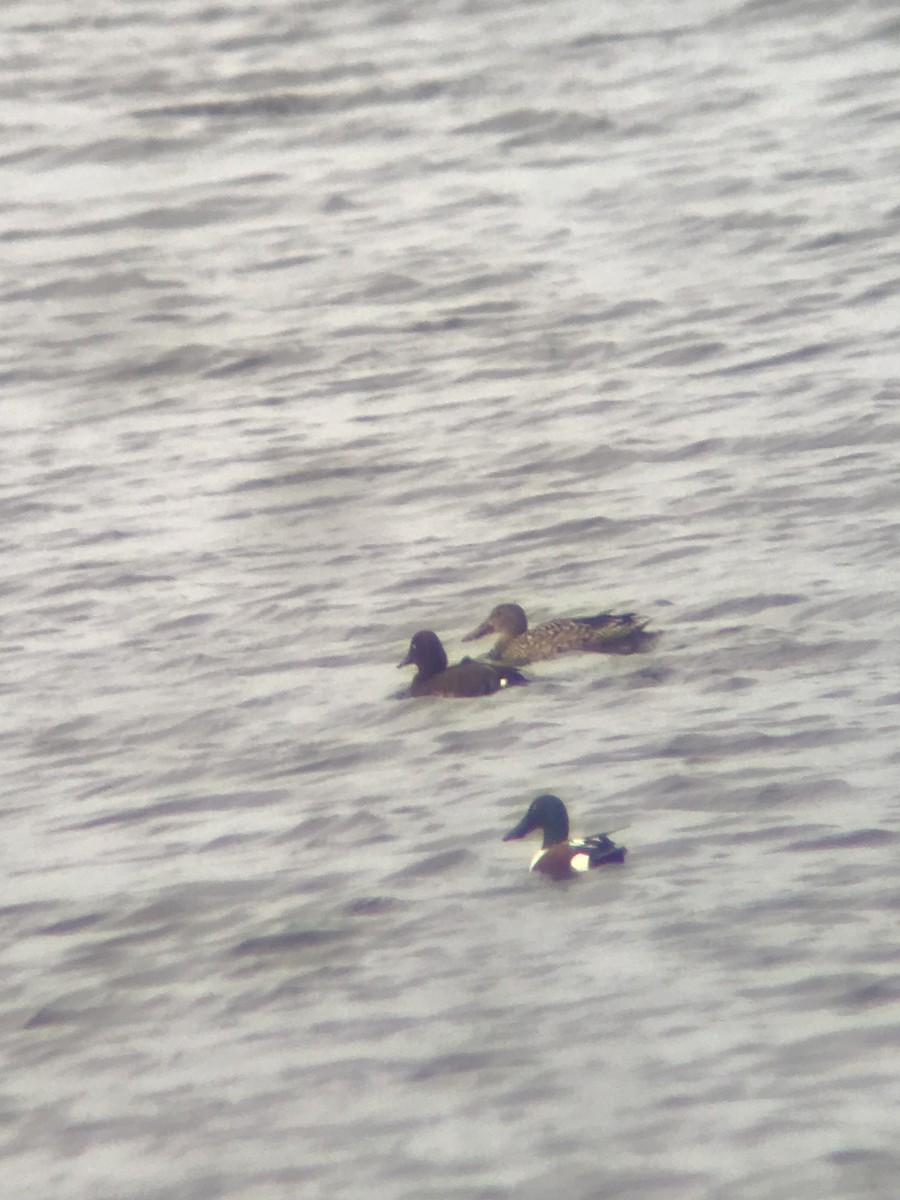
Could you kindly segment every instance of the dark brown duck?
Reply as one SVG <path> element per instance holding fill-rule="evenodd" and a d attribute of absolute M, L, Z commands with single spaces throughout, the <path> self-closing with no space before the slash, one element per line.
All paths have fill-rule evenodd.
<path fill-rule="evenodd" d="M 629 654 L 646 648 L 656 636 L 646 629 L 647 620 L 632 613 L 602 613 L 594 616 L 555 619 L 529 629 L 525 612 L 518 604 L 504 603 L 495 607 L 485 622 L 464 637 L 463 641 L 474 640 L 493 632 L 500 636 L 487 657 L 505 665 L 523 665 L 536 660 L 554 657 L 561 654 L 583 652 Z"/>
<path fill-rule="evenodd" d="M 413 635 L 407 655 L 397 666 L 416 665 L 417 671 L 408 690 L 413 697 L 432 695 L 459 698 L 489 695 L 507 687 L 523 685 L 529 682 L 519 671 L 466 658 L 454 666 L 448 666 L 446 654 L 437 634 L 429 630 L 422 630 Z"/>

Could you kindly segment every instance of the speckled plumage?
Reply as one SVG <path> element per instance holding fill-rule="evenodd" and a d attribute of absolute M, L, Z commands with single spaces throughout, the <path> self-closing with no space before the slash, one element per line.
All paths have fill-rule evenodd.
<path fill-rule="evenodd" d="M 486 621 L 464 637 L 464 641 L 474 640 L 492 632 L 500 635 L 488 656 L 495 661 L 508 665 L 523 665 L 536 660 L 550 658 L 562 654 L 583 652 L 629 654 L 647 647 L 655 635 L 646 630 L 647 621 L 633 613 L 604 613 L 587 617 L 554 619 L 529 629 L 525 611 L 518 604 L 504 603 L 495 607 Z"/>

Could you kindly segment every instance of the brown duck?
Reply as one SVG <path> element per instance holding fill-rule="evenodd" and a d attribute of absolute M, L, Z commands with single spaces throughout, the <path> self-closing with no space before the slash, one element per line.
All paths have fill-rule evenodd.
<path fill-rule="evenodd" d="M 459 698 L 489 695 L 507 687 L 524 685 L 529 681 L 515 668 L 492 665 L 467 658 L 452 666 L 448 666 L 447 656 L 440 640 L 434 632 L 425 629 L 413 635 L 407 655 L 397 666 L 415 665 L 418 669 L 408 691 L 412 697 L 431 695 Z"/>
<path fill-rule="evenodd" d="M 487 657 L 506 665 L 523 665 L 535 660 L 550 658 L 565 653 L 590 652 L 628 654 L 645 648 L 656 636 L 646 630 L 647 620 L 630 613 L 604 613 L 587 617 L 555 619 L 529 629 L 525 612 L 518 604 L 504 603 L 495 607 L 486 621 L 464 637 L 463 641 L 474 640 L 492 632 L 500 636 Z"/>

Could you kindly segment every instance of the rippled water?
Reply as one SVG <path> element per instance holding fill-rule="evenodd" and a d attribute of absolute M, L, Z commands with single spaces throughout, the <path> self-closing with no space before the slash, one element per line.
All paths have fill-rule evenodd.
<path fill-rule="evenodd" d="M 685 1200 L 894 1200 L 900 1087 L 896 556 L 899 544 L 897 14 L 893 4 L 462 2 L 233 5 L 19 3 L 4 8 L 2 378 L 4 906 L 2 1119 L 6 1194 L 69 1200 L 268 1200 L 277 1197 Z M 520 601 L 534 620 L 622 605 L 649 615 L 662 638 L 647 656 L 562 659 L 533 667 L 531 687 L 468 702 L 396 700 L 408 673 L 394 670 L 416 628 L 436 628 L 455 659 L 464 634 L 501 600 Z M 499 840 L 535 793 L 558 790 L 583 831 L 626 826 L 627 866 L 556 887 L 527 874 L 530 847 Z"/>

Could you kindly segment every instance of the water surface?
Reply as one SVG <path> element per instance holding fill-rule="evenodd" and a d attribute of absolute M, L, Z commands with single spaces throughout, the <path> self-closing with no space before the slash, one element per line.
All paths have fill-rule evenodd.
<path fill-rule="evenodd" d="M 65 1200 L 268 1200 L 281 1197 L 684 1200 L 893 1200 L 898 1167 L 897 844 L 898 270 L 896 17 L 889 6 L 531 2 L 170 5 L 154 0 L 138 9 L 9 3 L 4 14 L 2 377 L 4 924 L 4 1174 L 9 1193 Z M 521 602 L 534 620 L 621 606 L 648 614 L 662 637 L 647 656 L 564 659 L 534 667 L 531 687 L 471 702 L 396 700 L 407 674 L 394 669 L 415 629 L 435 628 L 457 658 L 462 636 L 503 599 Z M 499 841 L 535 793 L 561 793 L 579 830 L 624 827 L 628 864 L 558 888 L 528 875 L 528 847 Z"/>

